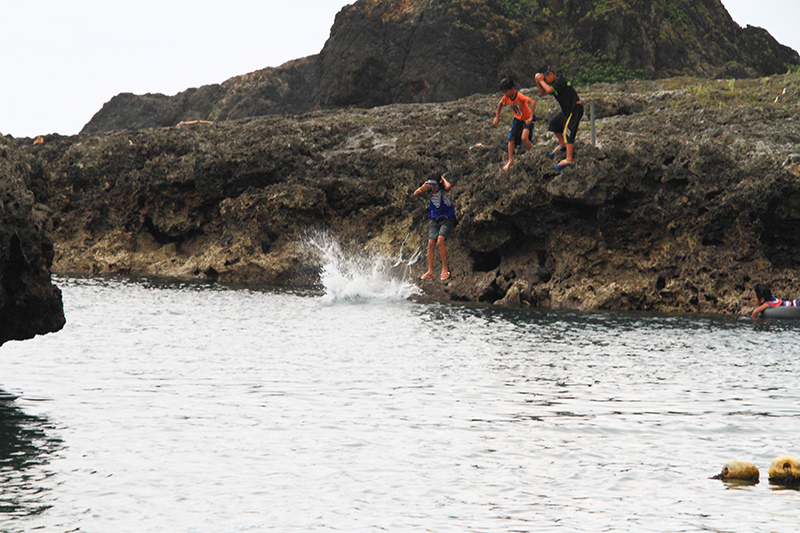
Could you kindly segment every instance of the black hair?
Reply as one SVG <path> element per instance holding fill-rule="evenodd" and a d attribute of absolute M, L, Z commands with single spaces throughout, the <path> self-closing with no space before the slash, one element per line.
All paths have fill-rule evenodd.
<path fill-rule="evenodd" d="M 768 301 L 772 299 L 772 295 L 771 290 L 769 286 L 764 284 L 757 284 L 755 288 L 755 293 L 757 298 L 761 300 Z"/>
<path fill-rule="evenodd" d="M 537 71 L 537 73 L 545 74 L 545 75 L 550 72 L 553 72 L 553 67 L 548 64 L 543 64 Z"/>
<path fill-rule="evenodd" d="M 442 174 L 438 171 L 434 170 L 429 173 L 428 177 L 428 181 L 436 181 L 436 182 L 441 184 Z"/>
<path fill-rule="evenodd" d="M 505 91 L 510 90 L 515 88 L 515 84 L 512 78 L 504 78 L 500 83 L 499 87 L 501 91 Z"/>

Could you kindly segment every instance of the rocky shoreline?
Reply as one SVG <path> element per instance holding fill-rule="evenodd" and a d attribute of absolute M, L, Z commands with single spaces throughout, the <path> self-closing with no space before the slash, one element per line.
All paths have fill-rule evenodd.
<path fill-rule="evenodd" d="M 60 290 L 50 281 L 50 267 L 54 256 L 53 245 L 46 233 L 52 227 L 53 213 L 46 204 L 48 197 L 48 185 L 41 166 L 36 158 L 23 153 L 10 138 L 0 138 L 0 345 L 11 340 L 21 340 L 60 330 L 65 322 Z"/>
<path fill-rule="evenodd" d="M 308 231 L 325 229 L 351 250 L 374 250 L 393 256 L 404 249 L 411 253 L 425 246 L 425 202 L 410 195 L 431 169 L 440 168 L 452 183 L 459 224 L 447 245 L 453 278 L 419 283 L 427 298 L 564 308 L 743 314 L 752 306 L 752 287 L 758 282 L 771 283 L 776 294 L 794 295 L 800 284 L 800 179 L 782 162 L 800 150 L 800 122 L 797 118 L 800 74 L 744 80 L 703 80 L 684 78 L 596 85 L 579 89 L 588 111 L 576 143 L 576 166 L 558 172 L 546 154 L 556 145 L 543 120 L 535 127 L 533 151 L 519 154 L 511 172 L 502 172 L 510 114 L 496 130 L 490 124 L 499 95 L 477 95 L 446 103 L 412 104 L 261 117 L 216 123 L 194 122 L 172 127 L 71 136 L 47 136 L 41 144 L 18 140 L 24 151 L 38 162 L 50 192 L 47 203 L 56 215 L 48 234 L 54 245 L 53 272 L 61 274 L 128 274 L 308 287 L 318 281 L 319 263 L 301 242 Z M 537 98 L 537 115 L 546 119 L 555 110 L 554 100 Z M 592 147 L 588 116 L 590 102 L 596 113 L 596 144 Z"/>

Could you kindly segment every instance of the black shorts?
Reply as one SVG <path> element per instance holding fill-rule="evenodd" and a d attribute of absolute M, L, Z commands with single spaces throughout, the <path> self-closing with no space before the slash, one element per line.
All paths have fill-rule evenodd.
<path fill-rule="evenodd" d="M 514 117 L 509 134 L 509 142 L 513 141 L 516 147 L 522 144 L 522 134 L 523 130 L 527 128 L 530 132 L 532 126 L 526 125 L 525 121 L 515 118 Z M 529 140 L 530 138 L 530 133 L 529 134 Z"/>
<path fill-rule="evenodd" d="M 548 131 L 564 135 L 566 144 L 574 144 L 580 121 L 584 112 L 583 104 L 576 104 L 573 108 L 571 115 L 567 118 L 561 110 L 552 117 L 549 123 Z"/>

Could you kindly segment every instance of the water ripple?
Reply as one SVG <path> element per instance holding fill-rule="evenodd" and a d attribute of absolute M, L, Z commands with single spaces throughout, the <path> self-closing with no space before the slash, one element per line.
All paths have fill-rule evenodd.
<path fill-rule="evenodd" d="M 487 307 L 414 303 L 401 296 L 330 300 L 321 295 L 146 280 L 59 279 L 69 320 L 63 332 L 0 348 L 2 431 L 0 465 L 5 497 L 0 504 L 0 531 L 406 531 L 790 531 L 800 518 L 794 491 L 772 491 L 764 478 L 771 459 L 783 453 L 797 453 L 800 395 L 792 385 L 800 367 L 792 349 L 799 326 L 789 323 L 772 327 L 739 320 L 630 314 L 495 310 Z M 710 478 L 730 459 L 750 460 L 762 469 L 762 484 L 732 489 Z"/>

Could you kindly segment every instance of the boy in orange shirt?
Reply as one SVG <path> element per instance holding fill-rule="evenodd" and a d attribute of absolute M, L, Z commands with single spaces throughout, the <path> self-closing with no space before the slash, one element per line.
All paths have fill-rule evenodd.
<path fill-rule="evenodd" d="M 532 129 L 532 122 L 536 120 L 534 114 L 536 103 L 526 96 L 516 90 L 513 80 L 505 77 L 500 84 L 500 89 L 504 94 L 498 105 L 495 117 L 493 121 L 493 127 L 498 125 L 501 111 L 504 105 L 511 105 L 514 117 L 509 134 L 508 147 L 508 163 L 502 168 L 505 172 L 512 166 L 515 147 L 523 143 L 529 151 L 533 146 L 530 140 Z"/>

